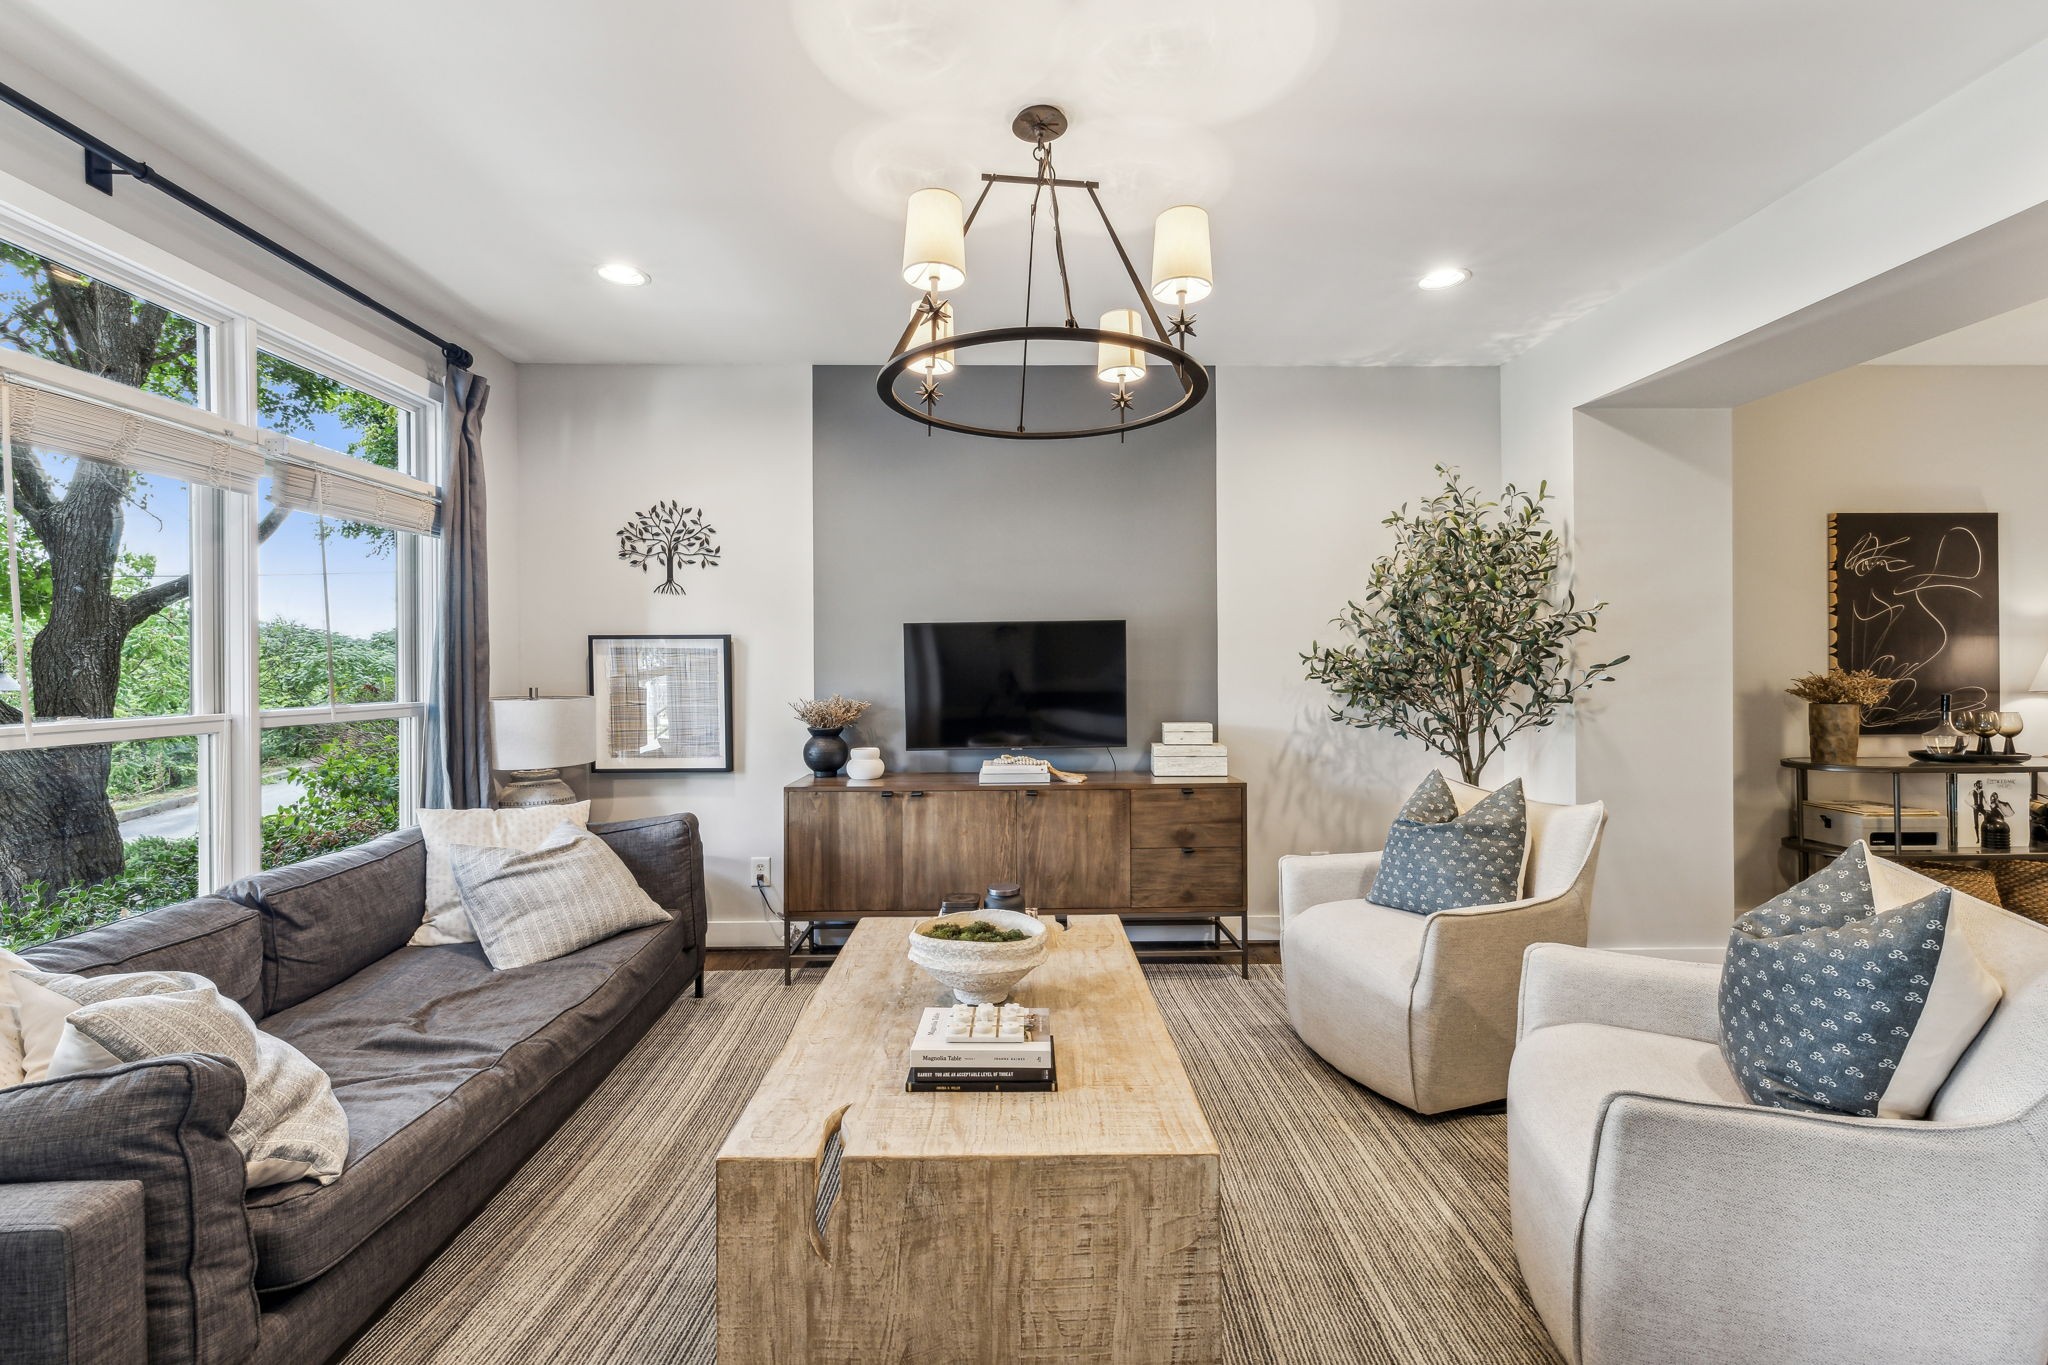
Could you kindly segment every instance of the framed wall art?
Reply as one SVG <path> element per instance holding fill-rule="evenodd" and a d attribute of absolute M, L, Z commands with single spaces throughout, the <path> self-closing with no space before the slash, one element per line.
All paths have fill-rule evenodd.
<path fill-rule="evenodd" d="M 1952 694 L 1957 712 L 1999 705 L 1999 553 L 1997 513 L 1842 512 L 1829 515 L 1828 529 L 1829 665 L 1846 670 L 1867 669 L 1897 681 L 1886 701 L 1865 709 L 1865 732 L 1919 734 L 1938 720 L 1940 696 Z"/>
<path fill-rule="evenodd" d="M 590 694 L 596 699 L 596 771 L 622 773 L 733 772 L 732 636 L 728 635 L 593 635 L 589 637 Z"/>

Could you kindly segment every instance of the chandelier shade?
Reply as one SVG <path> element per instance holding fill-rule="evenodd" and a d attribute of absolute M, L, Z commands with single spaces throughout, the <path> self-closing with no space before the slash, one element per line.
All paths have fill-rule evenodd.
<path fill-rule="evenodd" d="M 1127 342 L 1100 342 L 1097 347 L 1097 375 L 1102 382 L 1123 385 L 1139 381 L 1145 376 L 1145 351 Z M 1102 332 L 1133 337 L 1142 332 L 1142 324 L 1137 309 L 1123 308 L 1103 313 L 1098 327 Z"/>
<path fill-rule="evenodd" d="M 1213 278 L 1208 215 L 1201 207 L 1183 204 L 1163 211 L 1155 221 L 1151 295 L 1160 302 L 1181 305 L 1203 301 L 1212 291 Z"/>
<path fill-rule="evenodd" d="M 960 197 L 940 187 L 923 188 L 910 195 L 906 213 L 902 277 L 921 297 L 876 380 L 878 396 L 892 410 L 933 430 L 1005 439 L 1068 439 L 1128 433 L 1175 418 L 1207 399 L 1210 376 L 1181 343 L 1195 331 L 1184 305 L 1209 294 L 1213 282 L 1206 211 L 1193 205 L 1176 206 L 1160 216 L 1155 234 L 1152 289 L 1149 293 L 1101 200 L 1098 181 L 1061 178 L 1054 169 L 1051 143 L 1067 130 L 1067 117 L 1053 105 L 1033 105 L 1017 114 L 1011 130 L 1033 147 L 1034 175 L 983 173 L 981 193 L 963 214 Z M 966 285 L 965 239 L 998 185 L 1029 188 L 1021 323 L 957 332 L 949 293 Z M 1106 420 L 1061 418 L 1056 426 L 1035 418 L 1031 403 L 1033 343 L 1092 344 L 1097 378 L 1115 387 Z M 1130 305 L 1100 309 L 1098 327 L 1083 327 L 1076 317 L 1069 234 L 1076 191 L 1086 196 L 1128 283 Z M 987 403 L 972 403 L 981 420 L 939 416 L 941 376 L 961 378 L 959 353 L 996 345 L 1022 347 L 1016 374 L 1015 423 L 990 417 Z M 1170 369 L 1174 386 L 1138 407 L 1132 386 L 1144 378 L 1153 360 Z M 1057 279 L 1059 320 L 1033 322 L 1033 307 Z M 1172 321 L 1162 319 L 1154 297 L 1179 309 Z M 1071 392 L 1056 384 L 1051 390 L 1070 400 Z M 1049 243 L 1041 243 L 1040 225 L 1048 227 Z M 1062 222 L 1062 191 L 1070 223 Z M 1042 384 L 1038 407 L 1047 402 Z"/>
<path fill-rule="evenodd" d="M 963 207 L 958 195 L 944 188 L 926 188 L 915 191 L 910 197 L 906 220 L 902 272 L 906 284 L 941 294 L 958 289 L 966 283 Z"/>

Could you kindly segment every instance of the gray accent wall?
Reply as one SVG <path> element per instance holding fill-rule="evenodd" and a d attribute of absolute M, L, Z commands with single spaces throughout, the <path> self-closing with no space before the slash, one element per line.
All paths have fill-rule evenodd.
<path fill-rule="evenodd" d="M 904 751 L 902 628 L 906 622 L 1120 618 L 1127 622 L 1130 745 L 1113 756 L 1123 770 L 1142 766 L 1162 720 L 1215 718 L 1217 706 L 1216 402 L 1123 440 L 1012 441 L 931 433 L 885 408 L 875 394 L 873 367 L 813 368 L 813 523 L 815 691 L 869 699 L 876 704 L 852 742 L 879 745 L 895 771 L 977 767 L 982 754 Z M 1111 415 L 1106 392 L 1087 367 L 1032 368 L 1033 421 L 1063 408 L 1106 419 Z M 980 365 L 946 378 L 942 413 L 1015 414 L 1016 370 Z M 1111 765 L 1105 750 L 1047 750 L 1044 755 L 1063 767 L 1101 771 Z"/>

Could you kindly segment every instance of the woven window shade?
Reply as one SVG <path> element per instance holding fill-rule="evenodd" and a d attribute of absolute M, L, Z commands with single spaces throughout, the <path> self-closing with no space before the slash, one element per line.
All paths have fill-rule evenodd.
<path fill-rule="evenodd" d="M 184 413 L 167 400 L 137 391 L 132 406 L 84 398 L 1 377 L 9 392 L 9 433 L 13 446 L 101 461 L 140 472 L 244 492 L 253 492 L 265 468 L 259 432 L 202 412 Z M 177 410 L 180 420 L 156 414 L 153 409 Z"/>
<path fill-rule="evenodd" d="M 440 505 L 433 497 L 328 468 L 302 463 L 283 457 L 271 460 L 271 502 L 277 506 L 307 511 L 333 520 L 371 524 L 402 533 L 428 534 L 435 530 Z"/>

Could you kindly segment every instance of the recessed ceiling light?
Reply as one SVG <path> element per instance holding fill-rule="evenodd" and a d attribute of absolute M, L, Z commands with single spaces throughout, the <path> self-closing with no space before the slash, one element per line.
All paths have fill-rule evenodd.
<path fill-rule="evenodd" d="M 1438 290 L 1454 287 L 1471 279 L 1472 273 L 1469 269 L 1458 267 L 1441 267 L 1430 271 L 1417 281 L 1419 287 L 1426 290 Z"/>
<path fill-rule="evenodd" d="M 651 282 L 651 276 L 637 267 L 621 262 L 613 262 L 596 267 L 596 273 L 606 281 L 623 286 L 641 286 Z"/>

